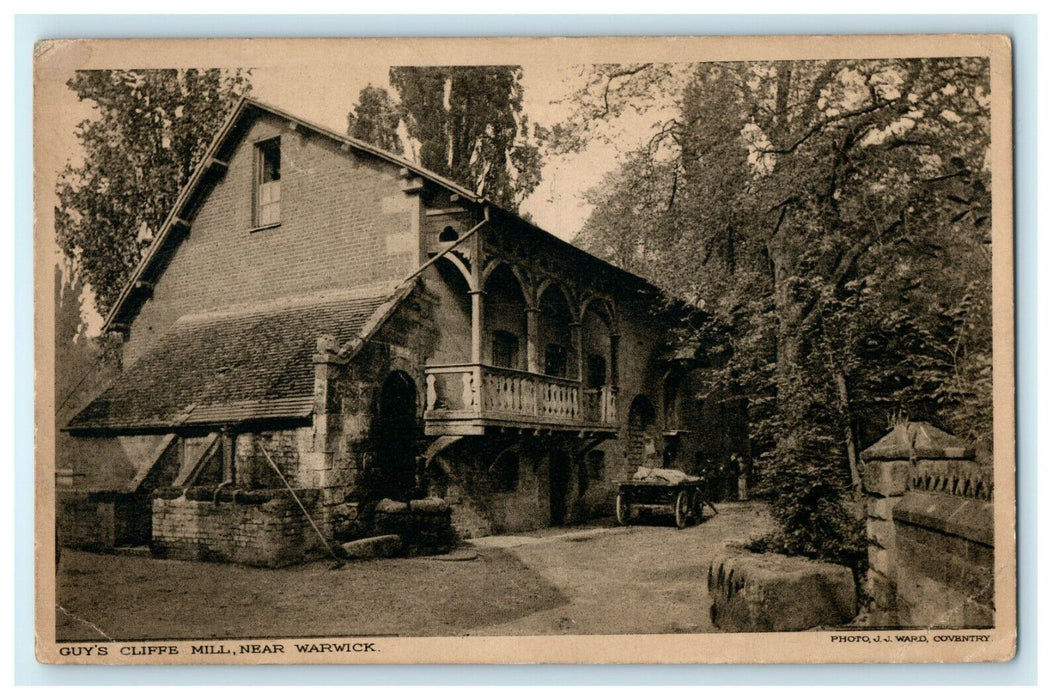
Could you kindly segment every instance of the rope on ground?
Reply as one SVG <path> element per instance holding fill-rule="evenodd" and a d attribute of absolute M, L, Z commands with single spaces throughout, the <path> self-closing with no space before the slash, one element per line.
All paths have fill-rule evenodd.
<path fill-rule="evenodd" d="M 336 568 L 344 566 L 344 562 L 337 557 L 332 546 L 327 540 L 284 476 L 282 472 L 273 460 L 267 450 L 263 445 L 259 445 L 267 460 L 279 477 L 303 513 L 331 556 L 337 564 Z"/>

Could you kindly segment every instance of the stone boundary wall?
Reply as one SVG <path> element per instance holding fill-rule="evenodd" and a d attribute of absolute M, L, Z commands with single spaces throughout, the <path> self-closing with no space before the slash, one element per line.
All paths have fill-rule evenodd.
<path fill-rule="evenodd" d="M 968 628 L 993 625 L 993 482 L 991 466 L 977 463 L 972 452 L 953 437 L 928 424 L 912 423 L 899 427 L 862 453 L 863 484 L 868 499 L 866 528 L 869 541 L 869 565 L 865 588 L 872 601 L 869 608 L 869 624 L 883 626 Z"/>
<path fill-rule="evenodd" d="M 153 502 L 153 525 L 152 553 L 159 557 L 188 560 L 231 562 L 264 567 L 280 567 L 327 555 L 324 546 L 301 510 L 289 494 L 275 494 L 263 502 L 251 502 L 263 499 L 250 497 L 245 503 L 231 497 L 224 502 L 189 500 L 185 494 L 173 499 L 155 498 Z M 318 493 L 303 489 L 297 494 L 327 537 L 329 528 L 326 513 L 318 504 Z"/>
<path fill-rule="evenodd" d="M 908 492 L 894 509 L 896 540 L 896 559 L 894 567 L 897 599 L 896 609 L 899 625 L 919 627 L 970 628 L 991 627 L 993 623 L 994 579 L 993 574 L 994 556 L 992 522 L 993 508 L 990 502 L 971 500 L 941 493 Z"/>

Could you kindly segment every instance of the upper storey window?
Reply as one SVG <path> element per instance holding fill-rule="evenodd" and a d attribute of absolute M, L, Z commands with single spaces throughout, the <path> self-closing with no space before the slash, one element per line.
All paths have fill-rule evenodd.
<path fill-rule="evenodd" d="M 276 138 L 256 144 L 255 204 L 254 217 L 254 226 L 259 227 L 272 225 L 280 223 L 281 205 L 281 160 L 280 139 Z"/>

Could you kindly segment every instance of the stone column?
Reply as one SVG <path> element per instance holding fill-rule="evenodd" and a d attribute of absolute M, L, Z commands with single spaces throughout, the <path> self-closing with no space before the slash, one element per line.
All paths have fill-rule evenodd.
<path fill-rule="evenodd" d="M 338 352 L 338 344 L 333 336 L 325 335 L 318 338 L 316 350 L 312 357 L 314 372 L 313 432 L 311 452 L 301 455 L 300 486 L 311 488 L 325 488 L 331 485 L 330 476 L 336 443 L 341 437 L 342 424 L 341 403 L 337 388 L 337 379 L 341 368 L 345 363 Z"/>
<path fill-rule="evenodd" d="M 617 334 L 610 334 L 610 357 L 609 368 L 610 374 L 608 381 L 610 386 L 617 388 L 619 384 L 619 343 L 621 336 Z"/>
<path fill-rule="evenodd" d="M 582 333 L 582 327 L 580 322 L 574 322 L 569 325 L 570 334 L 572 349 L 572 359 L 576 368 L 576 373 L 573 378 L 579 380 L 583 380 Z"/>
<path fill-rule="evenodd" d="M 235 483 L 237 479 L 235 456 L 235 437 L 230 426 L 224 426 L 221 430 L 222 481 L 228 483 Z"/>
<path fill-rule="evenodd" d="M 527 361 L 526 365 L 529 372 L 540 373 L 539 338 L 539 319 L 540 311 L 539 307 L 526 307 L 526 351 Z"/>
<path fill-rule="evenodd" d="M 483 297 L 485 293 L 481 290 L 471 290 L 471 364 L 481 364 L 482 360 L 483 330 Z"/>

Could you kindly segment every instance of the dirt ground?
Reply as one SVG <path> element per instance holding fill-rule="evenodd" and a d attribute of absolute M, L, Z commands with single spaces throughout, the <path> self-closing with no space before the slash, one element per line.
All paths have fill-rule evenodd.
<path fill-rule="evenodd" d="M 720 504 L 720 514 L 695 527 L 678 530 L 665 521 L 622 528 L 609 521 L 519 535 L 479 538 L 458 552 L 477 555 L 452 559 L 417 558 L 350 562 L 336 570 L 326 560 L 274 571 L 227 564 L 175 561 L 64 550 L 59 574 L 58 637 L 61 641 L 114 639 L 126 640 L 400 635 L 411 636 L 542 634 L 603 634 L 711 631 L 705 570 L 711 557 L 727 543 L 744 541 L 767 531 L 770 522 L 761 504 Z"/>

